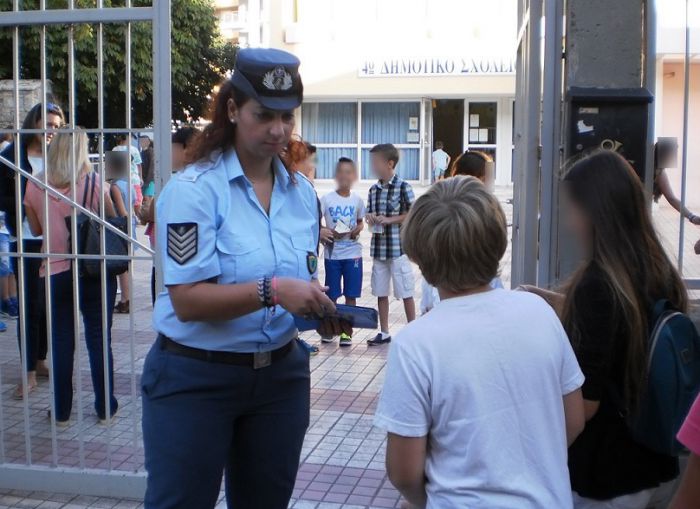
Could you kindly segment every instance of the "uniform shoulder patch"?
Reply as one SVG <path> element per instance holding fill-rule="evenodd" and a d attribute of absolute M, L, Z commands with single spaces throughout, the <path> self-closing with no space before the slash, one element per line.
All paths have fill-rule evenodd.
<path fill-rule="evenodd" d="M 179 264 L 183 265 L 196 256 L 198 247 L 198 227 L 196 223 L 169 223 L 167 226 L 167 252 L 169 257 Z"/>

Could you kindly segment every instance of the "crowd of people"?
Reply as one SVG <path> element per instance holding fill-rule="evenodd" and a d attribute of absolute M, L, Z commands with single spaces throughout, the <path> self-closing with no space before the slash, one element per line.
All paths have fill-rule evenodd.
<path fill-rule="evenodd" d="M 580 268 L 560 289 L 503 288 L 498 269 L 508 244 L 505 213 L 486 184 L 489 156 L 470 150 L 452 160 L 440 145 L 433 156 L 435 183 L 417 200 L 410 184 L 399 176 L 400 152 L 389 143 L 370 149 L 371 170 L 377 179 L 366 200 L 352 190 L 359 173 L 354 160 L 340 157 L 335 166 L 336 190 L 319 198 L 314 185 L 316 147 L 294 136 L 295 111 L 302 103 L 303 89 L 297 57 L 275 49 L 241 49 L 232 77 L 221 86 L 213 102 L 211 122 L 201 131 L 185 127 L 173 133 L 173 177 L 155 200 L 152 141 L 119 136 L 113 155 L 105 158 L 105 179 L 96 176 L 88 157 L 88 136 L 77 128 L 60 129 L 66 120 L 57 104 L 36 105 L 24 123 L 27 130 L 47 126 L 50 134 L 20 136 L 19 162 L 11 139 L 0 155 L 37 179 L 23 177 L 17 197 L 14 167 L 0 167 L 0 204 L 10 241 L 21 228 L 22 252 L 51 255 L 25 258 L 19 336 L 27 383 L 16 388 L 17 399 L 28 397 L 40 376 L 53 376 L 55 413 L 48 416 L 60 427 L 70 423 L 75 329 L 73 306 L 77 304 L 83 320 L 98 419 L 105 424 L 116 414 L 110 332 L 113 312 L 130 312 L 129 275 L 108 273 L 104 279 L 88 277 L 71 257 L 72 199 L 99 216 L 133 218 L 129 231 L 144 223 L 152 247 L 162 253 L 165 290 L 158 296 L 152 278 L 154 342 L 145 361 L 141 380 L 148 509 L 215 507 L 223 480 L 229 507 L 286 508 L 292 495 L 310 412 L 310 358 L 319 348 L 299 340 L 295 317 L 314 318 L 322 341 L 353 345 L 353 327 L 335 315 L 337 300 L 356 306 L 364 285 L 361 235 L 371 235 L 371 291 L 377 300 L 379 332 L 366 343 L 375 348 L 390 343 L 385 379 L 373 424 L 387 433 L 386 458 L 388 477 L 403 495 L 406 508 L 483 507 L 513 508 L 644 509 L 663 492 L 669 501 L 678 475 L 680 443 L 693 453 L 671 507 L 687 509 L 700 506 L 700 402 L 690 405 L 700 388 L 700 340 L 686 317 L 689 295 L 655 231 L 642 182 L 626 160 L 610 150 L 592 153 L 572 163 L 562 178 L 567 226 L 584 255 Z M 682 372 L 688 385 L 667 389 L 678 403 L 670 415 L 654 412 L 651 370 L 664 381 Z M 657 344 L 687 344 L 681 363 L 660 368 L 650 362 Z M 392 339 L 389 324 L 390 297 L 403 302 L 407 325 Z M 46 285 L 50 285 L 52 366 L 46 366 Z M 422 275 L 421 318 L 416 318 L 414 263 Z M 2 284 L 3 300 L 12 305 L 14 278 Z M 652 438 L 638 430 L 653 421 L 656 426 Z M 326 281 L 319 282 L 319 258 L 322 254 Z M 0 260 L 0 277 L 11 272 Z M 698 216 L 681 210 L 694 225 Z"/>

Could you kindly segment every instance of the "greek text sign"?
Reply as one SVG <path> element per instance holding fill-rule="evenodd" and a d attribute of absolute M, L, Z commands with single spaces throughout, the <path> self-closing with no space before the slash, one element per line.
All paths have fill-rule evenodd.
<path fill-rule="evenodd" d="M 512 58 L 489 57 L 404 57 L 390 58 L 374 58 L 366 59 L 361 65 L 359 71 L 359 77 L 397 77 L 420 76 L 458 76 L 481 75 L 515 74 L 515 62 Z"/>

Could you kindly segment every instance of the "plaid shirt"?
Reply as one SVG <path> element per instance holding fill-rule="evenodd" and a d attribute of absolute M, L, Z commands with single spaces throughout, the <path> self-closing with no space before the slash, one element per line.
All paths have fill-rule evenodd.
<path fill-rule="evenodd" d="M 367 213 L 393 217 L 406 214 L 415 200 L 414 194 L 411 186 L 395 174 L 388 182 L 384 183 L 380 181 L 374 184 L 369 191 Z M 400 237 L 401 224 L 384 225 L 384 232 L 380 234 L 373 234 L 371 242 L 371 256 L 376 259 L 383 260 L 395 259 L 403 255 Z"/>

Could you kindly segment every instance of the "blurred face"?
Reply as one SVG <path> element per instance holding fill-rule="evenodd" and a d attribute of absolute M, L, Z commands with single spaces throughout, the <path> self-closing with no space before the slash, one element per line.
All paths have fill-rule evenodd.
<path fill-rule="evenodd" d="M 150 140 L 146 137 L 142 137 L 139 141 L 140 148 L 142 151 L 147 149 L 148 148 L 150 144 Z"/>
<path fill-rule="evenodd" d="M 313 180 L 315 176 L 316 169 L 317 163 L 316 154 L 313 154 L 300 164 L 298 170 L 306 177 L 311 180 Z"/>
<path fill-rule="evenodd" d="M 237 150 L 261 158 L 269 158 L 280 154 L 289 142 L 295 123 L 294 111 L 278 111 L 265 108 L 258 102 L 251 99 L 239 108 L 235 104 L 231 98 L 228 103 L 229 109 L 229 118 L 237 125 L 235 146 Z"/>
<path fill-rule="evenodd" d="M 49 112 L 46 119 L 47 137 L 47 143 L 50 143 L 53 138 L 55 134 L 55 131 L 61 128 L 63 124 L 63 122 L 60 116 Z M 39 119 L 36 125 L 36 129 L 42 129 L 43 127 L 42 121 L 43 120 Z M 39 139 L 41 140 L 41 135 L 39 135 Z"/>
<path fill-rule="evenodd" d="M 580 246 L 587 251 L 592 247 L 592 226 L 589 217 L 582 207 L 573 200 L 568 192 L 565 192 L 563 202 L 562 203 L 566 220 L 566 228 L 576 239 Z"/>
<path fill-rule="evenodd" d="M 185 148 L 184 144 L 178 143 L 172 143 L 172 171 L 178 171 L 182 169 L 186 165 Z"/>
<path fill-rule="evenodd" d="M 335 179 L 339 189 L 349 190 L 357 179 L 357 172 L 354 166 L 350 163 L 340 163 L 336 172 Z"/>
<path fill-rule="evenodd" d="M 391 176 L 393 169 L 393 162 L 387 160 L 382 154 L 376 153 L 371 153 L 371 165 L 373 174 L 380 180 L 388 180 Z"/>

